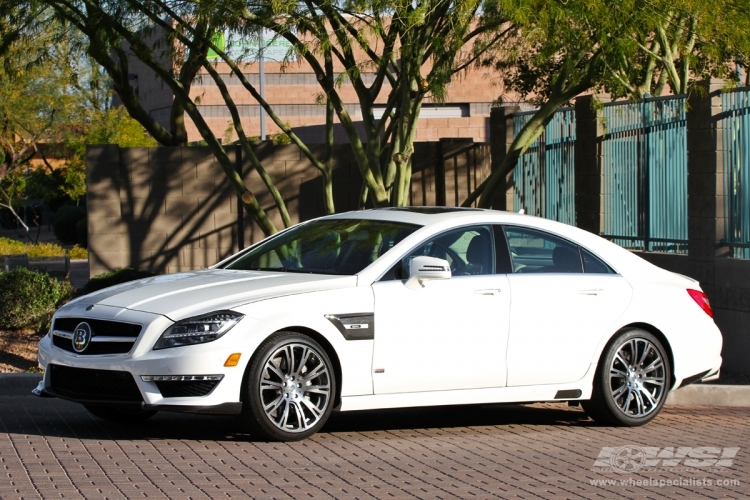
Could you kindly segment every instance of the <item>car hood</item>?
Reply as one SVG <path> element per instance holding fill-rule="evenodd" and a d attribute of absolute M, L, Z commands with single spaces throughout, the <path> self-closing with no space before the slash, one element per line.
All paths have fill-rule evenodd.
<path fill-rule="evenodd" d="M 67 308 L 78 309 L 82 306 L 97 305 L 122 308 L 163 315 L 175 321 L 185 318 L 221 309 L 227 309 L 251 302 L 282 296 L 324 290 L 356 286 L 357 277 L 276 272 L 244 271 L 216 269 L 208 269 L 143 279 L 108 288 L 89 294 L 71 302 L 59 310 L 64 313 Z"/>

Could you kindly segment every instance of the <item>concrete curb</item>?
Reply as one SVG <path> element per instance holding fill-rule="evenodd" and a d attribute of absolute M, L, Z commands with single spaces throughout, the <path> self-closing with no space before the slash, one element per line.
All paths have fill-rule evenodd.
<path fill-rule="evenodd" d="M 22 395 L 24 396 L 31 395 L 31 391 L 35 388 L 42 379 L 42 374 L 12 373 L 9 374 L 0 374 L 0 396 L 15 396 Z"/>
<path fill-rule="evenodd" d="M 665 404 L 670 405 L 697 406 L 719 406 L 750 407 L 750 385 L 741 386 L 725 385 L 695 384 L 671 392 Z M 9 374 L 0 374 L 0 396 L 28 396 L 43 378 L 41 374 L 13 373 Z"/>
<path fill-rule="evenodd" d="M 670 394 L 666 402 L 667 405 L 702 406 L 719 406 L 750 407 L 750 385 L 722 385 L 700 384 L 694 384 L 683 388 L 678 389 Z"/>

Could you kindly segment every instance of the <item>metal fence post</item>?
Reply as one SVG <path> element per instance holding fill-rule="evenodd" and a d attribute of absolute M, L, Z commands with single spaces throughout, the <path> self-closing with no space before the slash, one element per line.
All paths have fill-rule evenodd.
<path fill-rule="evenodd" d="M 577 98 L 575 102 L 576 130 L 575 153 L 575 199 L 576 225 L 597 235 L 601 233 L 603 212 L 601 154 L 601 142 L 604 132 L 604 125 L 601 119 L 602 111 L 595 106 L 596 102 L 605 103 L 610 101 L 609 97 L 604 95 L 588 95 Z"/>
<path fill-rule="evenodd" d="M 724 83 L 721 79 L 698 82 L 704 92 L 692 92 L 688 98 L 687 129 L 688 164 L 688 223 L 689 257 L 697 279 L 703 283 L 714 283 L 713 262 L 717 254 L 723 252 L 720 242 L 724 234 L 724 218 L 717 216 L 717 207 L 723 207 L 724 202 L 723 195 L 722 138 L 718 115 L 722 112 L 721 93 Z"/>
<path fill-rule="evenodd" d="M 491 108 L 490 123 L 491 151 L 491 167 L 493 171 L 502 163 L 514 139 L 513 114 L 520 111 L 520 107 L 516 106 Z M 506 189 L 496 194 L 493 198 L 492 207 L 499 210 L 513 210 L 513 203 L 514 187 L 512 183 L 512 171 L 506 180 Z"/>

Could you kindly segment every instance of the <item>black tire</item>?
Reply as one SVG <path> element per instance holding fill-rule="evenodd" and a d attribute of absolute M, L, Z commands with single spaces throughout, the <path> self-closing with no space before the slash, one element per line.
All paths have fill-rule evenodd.
<path fill-rule="evenodd" d="M 623 331 L 613 337 L 604 349 L 594 380 L 592 398 L 588 401 L 582 401 L 582 406 L 588 416 L 598 423 L 619 426 L 638 426 L 648 423 L 660 412 L 667 398 L 671 384 L 671 368 L 669 358 L 664 347 L 659 339 L 647 331 L 633 328 Z"/>
<path fill-rule="evenodd" d="M 314 339 L 300 333 L 283 331 L 275 333 L 259 346 L 246 371 L 242 394 L 243 408 L 240 418 L 256 436 L 269 441 L 295 441 L 304 439 L 315 433 L 324 425 L 332 410 L 336 395 L 336 384 L 334 368 L 326 352 Z"/>
<path fill-rule="evenodd" d="M 105 406 L 85 404 L 84 406 L 88 412 L 97 417 L 108 421 L 120 423 L 137 423 L 142 422 L 154 416 L 158 412 L 151 410 L 146 410 L 130 409 L 123 407 Z"/>

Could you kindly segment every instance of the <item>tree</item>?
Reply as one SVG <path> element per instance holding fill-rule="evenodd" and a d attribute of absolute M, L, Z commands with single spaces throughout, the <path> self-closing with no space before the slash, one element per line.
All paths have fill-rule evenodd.
<path fill-rule="evenodd" d="M 142 127 L 120 109 L 111 109 L 111 85 L 108 76 L 81 51 L 81 34 L 69 26 L 55 20 L 50 9 L 37 13 L 5 46 L 0 69 L 0 205 L 9 211 L 27 233 L 29 229 L 14 209 L 15 200 L 29 196 L 50 201 L 60 199 L 78 201 L 85 193 L 85 143 L 117 143 L 123 146 L 156 145 L 155 141 L 146 135 Z M 51 165 L 45 154 L 48 146 L 68 154 L 67 165 L 56 168 Z M 41 160 L 42 166 L 36 170 L 30 166 L 33 158 Z M 2 20 L 8 23 L 16 19 L 7 14 Z M 0 0 L 2 6 L 7 7 L 7 0 Z"/>
<path fill-rule="evenodd" d="M 518 27 L 517 49 L 502 52 L 484 61 L 506 71 L 505 86 L 540 104 L 539 109 L 514 139 L 504 160 L 462 205 L 469 206 L 479 198 L 479 207 L 490 207 L 494 196 L 516 164 L 518 159 L 541 134 L 558 109 L 583 92 L 608 90 L 615 96 L 643 97 L 648 93 L 660 94 L 667 83 L 675 93 L 687 93 L 691 79 L 725 73 L 727 58 L 721 47 L 739 39 L 730 33 L 737 28 L 724 29 L 719 21 L 739 8 L 730 0 L 709 3 L 705 0 L 652 1 L 638 0 L 530 1 L 518 0 L 513 21 Z"/>
<path fill-rule="evenodd" d="M 491 64 L 505 72 L 504 82 L 506 89 L 513 90 L 541 106 L 514 139 L 504 160 L 462 205 L 469 206 L 478 199 L 480 207 L 489 208 L 496 191 L 504 182 L 507 175 L 515 166 L 518 159 L 541 134 L 558 109 L 575 97 L 600 85 L 606 70 L 606 61 L 614 56 L 630 57 L 635 51 L 635 45 L 623 32 L 629 32 L 639 21 L 635 0 L 593 0 L 564 2 L 540 0 L 514 0 L 513 21 L 518 27 L 518 34 L 513 43 L 516 48 L 502 50 L 485 59 L 485 64 Z"/>
<path fill-rule="evenodd" d="M 731 61 L 742 62 L 750 46 L 745 27 L 749 18 L 747 3 L 734 0 L 719 0 L 708 2 L 704 0 L 683 0 L 676 2 L 672 1 L 650 2 L 642 6 L 654 14 L 646 19 L 645 30 L 631 33 L 640 51 L 630 60 L 623 58 L 611 61 L 608 69 L 611 80 L 606 86 L 615 98 L 623 95 L 641 99 L 647 95 L 660 96 L 667 87 L 675 94 L 689 93 L 691 81 L 712 77 L 724 77 L 732 73 Z"/>
<path fill-rule="evenodd" d="M 73 97 L 65 91 L 71 74 L 66 71 L 64 61 L 69 54 L 64 29 L 58 25 L 50 26 L 48 13 L 41 8 L 34 9 L 29 5 L 3 0 L 0 4 L 0 24 L 6 30 L 11 24 L 15 28 L 1 33 L 2 44 L 0 75 L 0 206 L 10 211 L 24 229 L 29 230 L 13 208 L 13 197 L 19 194 L 20 180 L 33 157 L 37 156 L 46 161 L 39 147 L 39 140 L 51 138 L 53 129 L 76 113 Z"/>
<path fill-rule="evenodd" d="M 200 2 L 165 0 L 142 1 L 127 0 L 113 4 L 92 0 L 47 0 L 61 16 L 88 36 L 88 53 L 111 75 L 116 90 L 130 113 L 163 145 L 179 145 L 176 126 L 183 111 L 191 118 L 250 213 L 267 235 L 278 230 L 230 164 L 225 148 L 203 120 L 190 93 L 190 84 L 201 67 L 216 83 L 231 113 L 233 126 L 245 153 L 271 194 L 286 226 L 292 223 L 283 198 L 250 147 L 235 104 L 215 64 L 206 58 L 209 49 L 218 55 L 256 101 L 323 174 L 327 212 L 333 212 L 331 152 L 334 115 L 347 133 L 363 178 L 363 198 L 368 196 L 375 206 L 404 205 L 408 198 L 414 137 L 419 112 L 425 99 L 442 100 L 448 81 L 513 31 L 499 5 L 492 1 L 419 0 L 415 2 L 380 0 L 375 2 L 314 0 L 292 3 L 270 2 L 238 3 L 233 0 L 211 0 Z M 290 42 L 295 53 L 311 66 L 321 87 L 320 102 L 326 104 L 327 155 L 321 162 L 279 117 L 243 75 L 243 59 L 233 59 L 212 41 L 215 31 L 227 30 L 241 37 L 253 36 L 263 27 Z M 172 131 L 167 131 L 143 110 L 127 83 L 128 55 L 145 63 L 174 92 Z M 344 79 L 353 85 L 363 114 L 364 137 L 360 137 L 338 90 Z M 375 118 L 375 102 L 384 93 L 387 98 L 382 119 Z M 374 82 L 366 85 L 364 73 L 367 69 L 375 74 Z M 334 72 L 334 62 L 345 68 L 340 79 Z"/>

